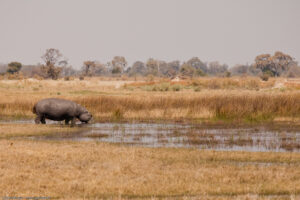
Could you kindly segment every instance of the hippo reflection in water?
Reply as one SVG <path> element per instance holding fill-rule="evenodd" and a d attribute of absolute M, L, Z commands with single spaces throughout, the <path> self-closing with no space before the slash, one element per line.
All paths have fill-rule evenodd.
<path fill-rule="evenodd" d="M 76 124 L 75 123 L 76 118 L 78 118 L 81 122 L 86 123 L 91 120 L 92 116 L 85 108 L 78 104 L 72 101 L 62 99 L 54 98 L 46 98 L 48 99 L 43 99 L 39 101 L 34 105 L 33 110 L 33 114 L 34 112 L 37 116 L 35 119 L 35 123 L 37 124 L 41 123 L 44 124 L 46 123 L 45 119 L 48 119 L 56 121 L 61 121 L 65 120 L 65 124 L 68 124 L 70 120 L 72 125 Z"/>

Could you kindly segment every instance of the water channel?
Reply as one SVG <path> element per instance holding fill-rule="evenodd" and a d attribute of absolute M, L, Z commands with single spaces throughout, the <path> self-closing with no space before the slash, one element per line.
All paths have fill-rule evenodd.
<path fill-rule="evenodd" d="M 96 141 L 150 147 L 171 147 L 190 148 L 207 149 L 231 151 L 242 151 L 265 152 L 269 151 L 276 152 L 300 152 L 300 127 L 292 126 L 282 126 L 268 125 L 235 127 L 231 126 L 213 126 L 194 124 L 182 124 L 170 123 L 166 124 L 154 123 L 94 123 L 83 126 L 78 125 L 80 131 L 70 134 L 64 134 L 60 133 L 44 136 L 35 136 L 29 138 L 36 140 L 61 140 L 84 141 Z M 18 123 L 34 123 L 31 121 L 21 121 Z"/>

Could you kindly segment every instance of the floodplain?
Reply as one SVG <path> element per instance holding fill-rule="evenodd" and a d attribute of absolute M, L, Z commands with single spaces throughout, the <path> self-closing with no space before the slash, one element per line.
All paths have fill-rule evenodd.
<path fill-rule="evenodd" d="M 300 97 L 298 80 L 270 79 L 267 83 L 256 78 L 201 78 L 193 80 L 172 81 L 163 79 L 149 80 L 94 78 L 81 81 L 77 80 L 63 81 L 26 79 L 22 80 L 0 80 L 0 196 L 46 196 L 62 199 L 235 199 L 300 199 L 300 141 L 299 129 Z M 48 121 L 46 125 L 33 125 L 32 105 L 40 99 L 48 97 L 63 98 L 73 100 L 86 107 L 95 116 L 92 124 L 72 127 Z"/>

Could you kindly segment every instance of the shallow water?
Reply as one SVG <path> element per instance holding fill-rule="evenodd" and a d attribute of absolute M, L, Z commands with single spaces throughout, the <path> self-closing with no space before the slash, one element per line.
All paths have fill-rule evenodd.
<path fill-rule="evenodd" d="M 233 151 L 256 151 L 265 152 L 269 151 L 276 152 L 300 152 L 300 127 L 278 126 L 280 127 L 266 126 L 260 126 L 238 127 L 230 128 L 222 126 L 213 126 L 182 124 L 167 124 L 145 123 L 97 123 L 84 126 L 85 128 L 77 133 L 69 134 L 62 134 L 60 133 L 49 136 L 30 137 L 31 139 L 38 140 L 62 140 L 85 141 L 97 141 L 151 147 L 178 147 L 207 149 Z"/>

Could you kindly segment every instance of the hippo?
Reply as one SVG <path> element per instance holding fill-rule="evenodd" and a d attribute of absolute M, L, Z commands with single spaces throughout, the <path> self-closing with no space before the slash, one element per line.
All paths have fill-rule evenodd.
<path fill-rule="evenodd" d="M 46 123 L 45 119 L 48 119 L 56 121 L 61 121 L 65 120 L 65 124 L 69 124 L 69 120 L 71 123 L 72 127 L 75 123 L 76 118 L 78 118 L 81 122 L 86 123 L 87 123 L 91 120 L 92 116 L 85 108 L 78 104 L 72 101 L 63 99 L 53 98 L 47 98 L 39 101 L 34 105 L 33 110 L 33 114 L 34 112 L 37 116 L 35 119 L 35 123 L 37 124 L 41 123 L 44 124 Z"/>

